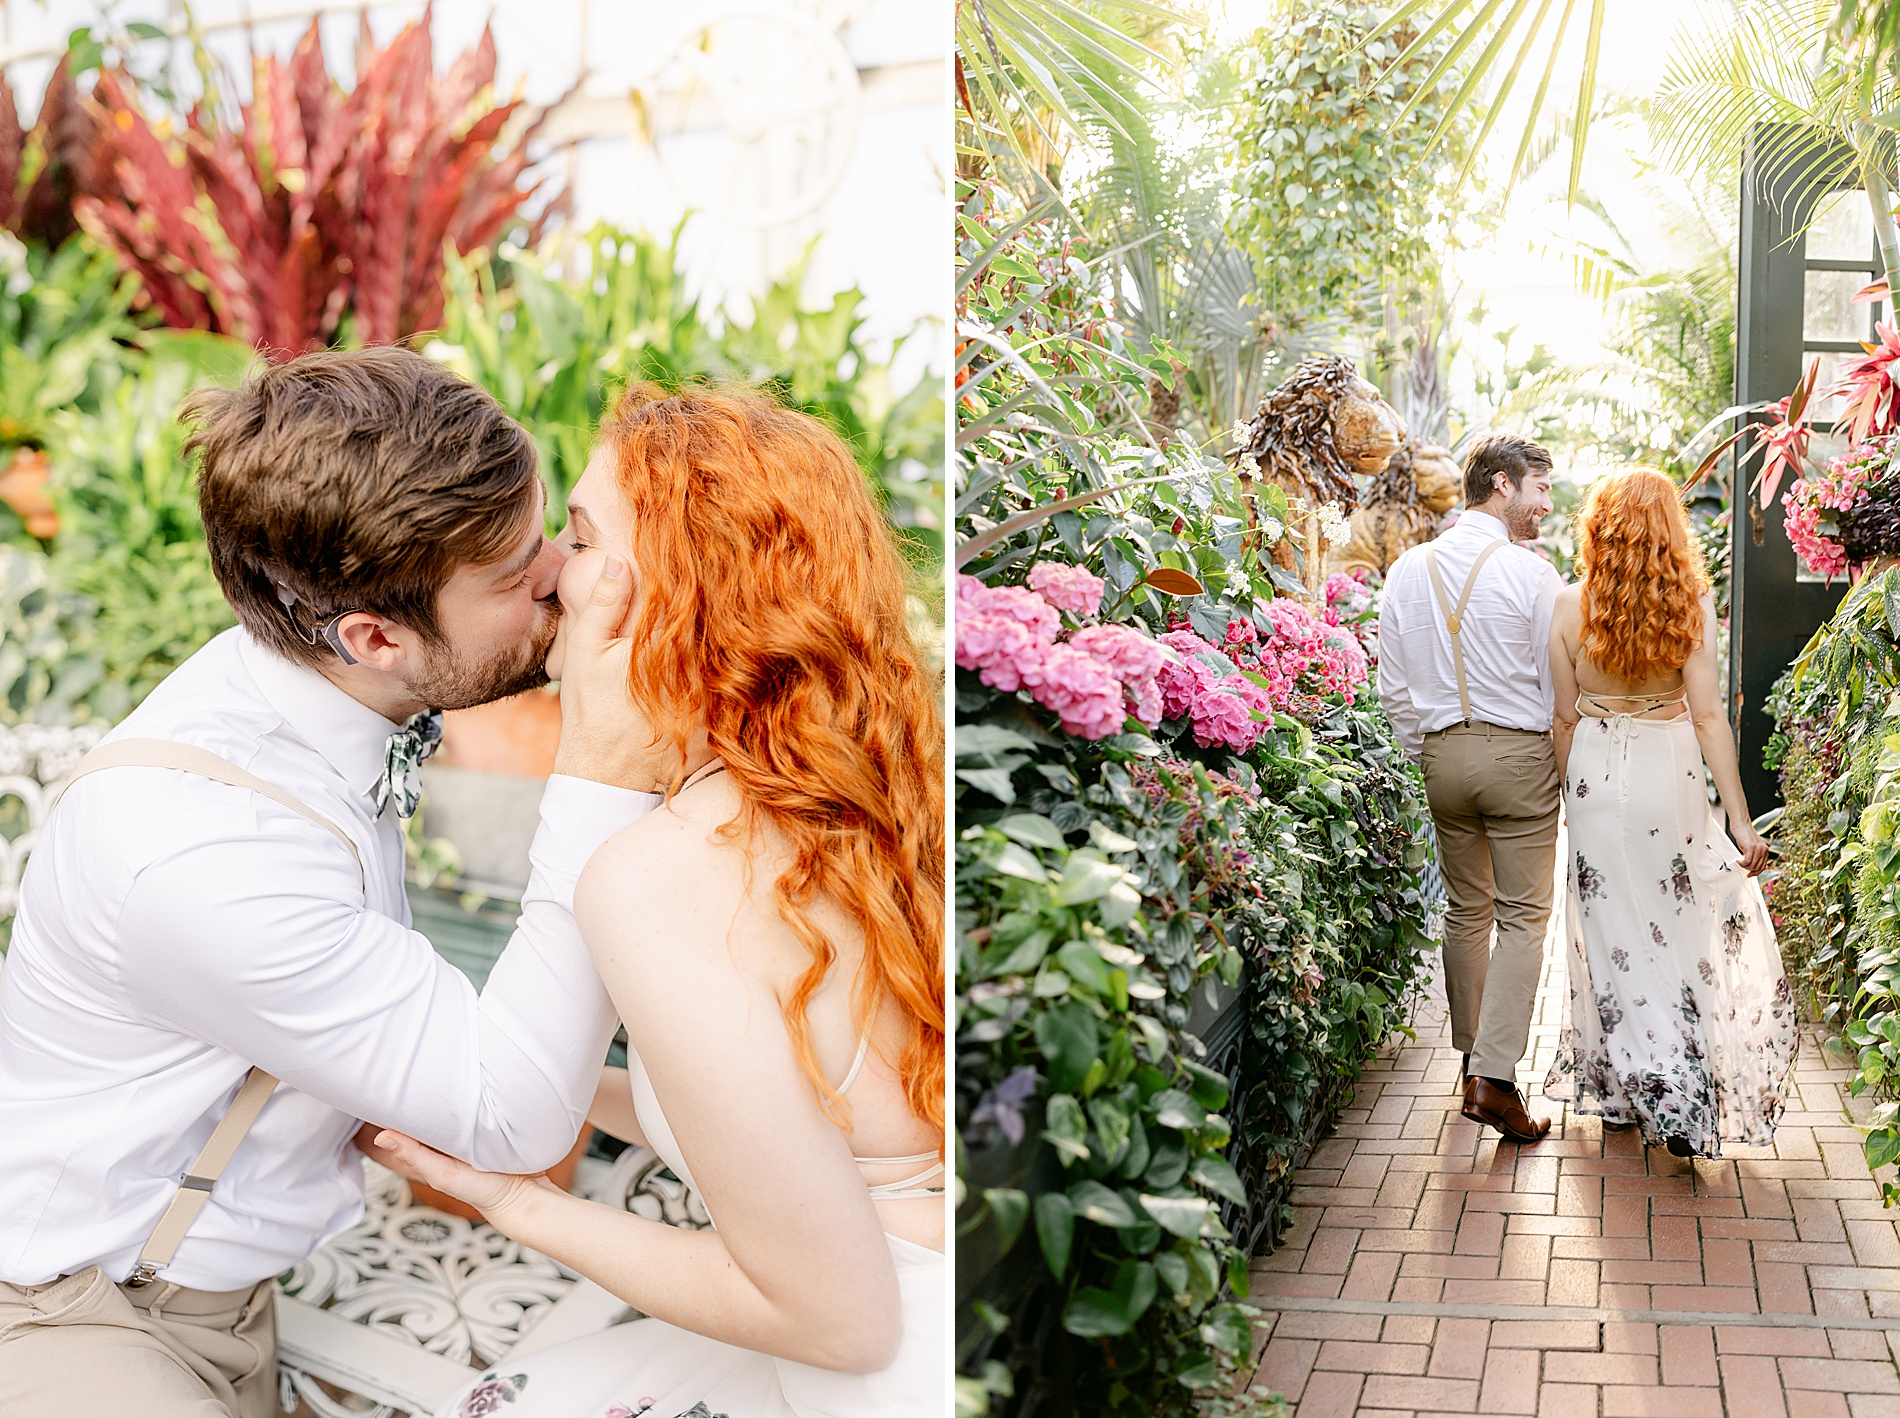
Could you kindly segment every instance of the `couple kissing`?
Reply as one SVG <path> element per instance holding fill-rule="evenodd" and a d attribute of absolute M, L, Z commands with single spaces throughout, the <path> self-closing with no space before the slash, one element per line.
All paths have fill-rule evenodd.
<path fill-rule="evenodd" d="M 274 1278 L 356 1222 L 365 1154 L 476 1206 L 502 1232 L 593 1280 L 646 1316 L 477 1376 L 440 1411 L 568 1418 L 624 1413 L 866 1418 L 939 1412 L 943 1374 L 943 742 L 937 685 L 906 630 L 903 565 L 848 448 L 821 424 L 752 393 L 631 387 L 620 395 L 552 540 L 533 440 L 488 395 L 413 352 L 387 348 L 303 355 L 188 405 L 206 541 L 237 622 L 182 665 L 81 763 L 32 852 L 0 994 L 0 1412 L 24 1418 L 137 1409 L 153 1418 L 263 1418 L 276 1412 Z M 480 994 L 409 925 L 402 836 L 442 714 L 545 684 L 559 680 L 563 723 L 516 931 Z M 703 1198 L 716 1230 L 679 1230 L 560 1192 L 540 1174 L 571 1150 L 583 1121 L 655 1152 Z M 603 1066 L 623 1022 L 629 1067 Z"/>

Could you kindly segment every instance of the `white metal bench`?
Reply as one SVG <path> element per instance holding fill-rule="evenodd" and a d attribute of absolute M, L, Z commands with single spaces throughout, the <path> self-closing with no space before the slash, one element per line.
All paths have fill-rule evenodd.
<path fill-rule="evenodd" d="M 634 1312 L 596 1284 L 483 1226 L 413 1203 L 406 1181 L 372 1163 L 366 1163 L 366 1210 L 357 1224 L 279 1279 L 280 1402 L 286 1413 L 302 1405 L 323 1418 L 387 1418 L 396 1413 L 427 1415 L 482 1368 L 617 1324 Z M 24 862 L 67 773 L 101 736 L 101 728 L 0 727 L 0 922 L 14 915 Z M 704 1207 L 649 1150 L 631 1147 L 614 1162 L 585 1158 L 578 1167 L 573 1192 L 669 1224 L 699 1229 L 710 1225 Z"/>

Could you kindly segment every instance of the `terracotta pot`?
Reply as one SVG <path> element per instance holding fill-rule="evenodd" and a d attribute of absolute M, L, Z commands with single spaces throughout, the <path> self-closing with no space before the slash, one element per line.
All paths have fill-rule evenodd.
<path fill-rule="evenodd" d="M 560 731 L 560 704 L 558 694 L 544 688 L 481 706 L 446 713 L 443 741 L 434 761 L 444 766 L 544 778 L 552 772 Z"/>
<path fill-rule="evenodd" d="M 46 490 L 50 475 L 50 463 L 43 450 L 21 446 L 15 449 L 11 461 L 0 475 L 0 499 L 21 517 L 29 534 L 41 540 L 50 540 L 58 533 L 59 525 L 58 513 Z"/>
<path fill-rule="evenodd" d="M 410 1182 L 411 1194 L 417 1203 L 479 1223 L 483 1218 L 475 1208 L 422 1183 Z M 565 1192 L 571 1189 L 578 1162 L 585 1154 L 594 1129 L 584 1124 L 571 1152 L 544 1175 Z"/>

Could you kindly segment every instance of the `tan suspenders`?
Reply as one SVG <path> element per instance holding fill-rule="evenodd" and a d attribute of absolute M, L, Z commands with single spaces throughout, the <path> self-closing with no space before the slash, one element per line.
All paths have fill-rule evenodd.
<path fill-rule="evenodd" d="M 1471 723 L 1471 709 L 1460 637 L 1462 616 L 1468 603 L 1480 571 L 1491 556 L 1508 543 L 1500 538 L 1488 542 L 1478 555 L 1468 574 L 1455 610 L 1449 602 L 1435 558 L 1435 547 L 1428 543 L 1424 549 L 1424 557 L 1436 598 L 1445 617 L 1449 633 L 1461 712 L 1465 726 Z"/>
<path fill-rule="evenodd" d="M 172 1260 L 177 1248 L 206 1205 L 215 1184 L 275 1089 L 278 1079 L 254 1066 L 178 1188 L 139 1256 L 133 1274 L 123 1283 L 136 1289 L 150 1283 Z M 204 749 L 169 740 L 129 739 L 100 746 L 82 758 L 64 786 L 94 772 L 124 765 L 176 769 L 254 791 L 302 815 L 329 831 L 349 850 L 363 876 L 363 866 L 357 846 L 337 824 L 284 791 Z"/>

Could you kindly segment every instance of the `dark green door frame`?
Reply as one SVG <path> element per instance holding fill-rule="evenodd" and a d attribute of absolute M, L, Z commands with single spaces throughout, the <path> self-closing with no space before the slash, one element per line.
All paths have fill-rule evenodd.
<path fill-rule="evenodd" d="M 1808 270 L 1862 268 L 1842 261 L 1807 261 L 1805 230 L 1820 199 L 1842 187 L 1828 177 L 1843 165 L 1814 146 L 1795 159 L 1782 143 L 1764 160 L 1758 142 L 1745 158 L 1741 187 L 1735 403 L 1775 401 L 1790 393 L 1801 377 L 1809 352 L 1843 348 L 1839 342 L 1804 340 L 1805 290 Z M 1762 463 L 1759 456 L 1748 460 L 1732 494 L 1732 578 L 1729 647 L 1729 711 L 1738 742 L 1742 780 L 1752 812 L 1759 814 L 1780 804 L 1778 780 L 1761 763 L 1773 726 L 1765 707 L 1771 686 L 1840 603 L 1846 585 L 1797 580 L 1798 560 L 1787 537 L 1779 499 L 1756 517 L 1749 512 L 1748 483 Z M 1870 252 L 1869 279 L 1880 269 Z"/>

